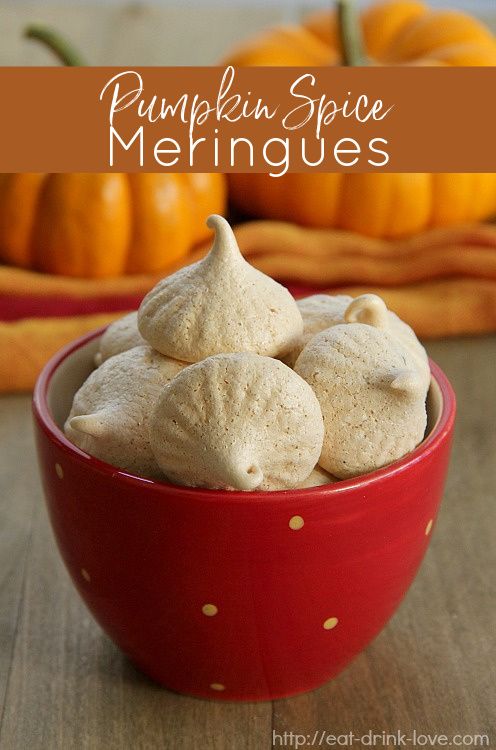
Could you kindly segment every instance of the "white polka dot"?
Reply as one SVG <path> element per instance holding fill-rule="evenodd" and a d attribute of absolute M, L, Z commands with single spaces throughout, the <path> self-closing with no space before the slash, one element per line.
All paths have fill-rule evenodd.
<path fill-rule="evenodd" d="M 223 691 L 225 690 L 225 686 L 223 684 L 219 683 L 211 683 L 210 686 L 211 689 L 218 692 Z"/>
<path fill-rule="evenodd" d="M 304 520 L 301 516 L 297 515 L 295 515 L 290 519 L 289 523 L 289 527 L 293 530 L 297 530 L 301 529 L 304 525 Z"/>
<path fill-rule="evenodd" d="M 83 568 L 81 570 L 81 574 L 84 579 L 88 582 L 92 581 L 91 580 L 91 578 L 87 570 Z"/>
<path fill-rule="evenodd" d="M 433 523 L 433 519 L 430 519 L 425 529 L 425 534 L 427 537 L 430 533 L 432 529 Z"/>
<path fill-rule="evenodd" d="M 338 618 L 334 617 L 329 617 L 331 618 L 326 619 L 323 624 L 323 628 L 326 630 L 330 630 L 334 628 L 335 628 L 338 623 Z"/>
<path fill-rule="evenodd" d="M 55 466 L 55 470 L 57 475 L 59 479 L 63 479 L 64 477 L 64 472 L 62 466 L 58 463 L 56 463 Z"/>
<path fill-rule="evenodd" d="M 216 605 L 214 604 L 209 603 L 204 605 L 203 604 L 202 610 L 203 614 L 210 617 L 215 615 L 218 613 L 218 609 Z"/>

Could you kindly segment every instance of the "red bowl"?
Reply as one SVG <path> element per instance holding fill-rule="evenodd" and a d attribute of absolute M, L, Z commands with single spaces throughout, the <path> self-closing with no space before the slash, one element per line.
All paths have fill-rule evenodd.
<path fill-rule="evenodd" d="M 36 385 L 33 404 L 39 460 L 50 518 L 62 557 L 82 598 L 104 630 L 145 673 L 172 690 L 205 698 L 229 700 L 257 700 L 272 699 L 310 690 L 332 678 L 378 634 L 397 607 L 413 579 L 426 550 L 441 498 L 448 464 L 455 412 L 455 396 L 443 372 L 432 362 L 428 438 L 409 456 L 379 471 L 355 479 L 304 490 L 244 493 L 186 488 L 136 477 L 87 455 L 67 440 L 61 428 L 74 394 L 92 368 L 92 360 L 101 330 L 70 344 L 46 365 Z"/>

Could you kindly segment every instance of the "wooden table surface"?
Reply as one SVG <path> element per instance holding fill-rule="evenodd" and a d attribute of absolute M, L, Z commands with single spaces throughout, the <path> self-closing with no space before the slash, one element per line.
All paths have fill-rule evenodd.
<path fill-rule="evenodd" d="M 495 706 L 496 674 L 494 624 L 495 605 L 496 453 L 496 337 L 433 342 L 428 350 L 450 376 L 460 401 L 454 452 L 442 511 L 424 565 L 399 611 L 375 642 L 337 679 L 312 693 L 271 703 L 224 704 L 183 697 L 156 686 L 136 670 L 99 629 L 76 594 L 58 556 L 45 512 L 34 450 L 28 396 L 0 398 L 0 695 L 1 704 L 0 747 L 4 750 L 154 750 L 260 749 L 283 746 L 271 733 L 313 734 L 317 730 L 335 734 L 400 731 L 436 734 L 493 734 L 490 746 L 496 747 Z M 286 734 L 286 748 L 292 738 Z"/>

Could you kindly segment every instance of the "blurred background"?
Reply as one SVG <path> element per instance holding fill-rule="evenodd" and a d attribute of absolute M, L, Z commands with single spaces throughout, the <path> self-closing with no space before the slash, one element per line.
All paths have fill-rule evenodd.
<path fill-rule="evenodd" d="M 49 52 L 22 40 L 22 31 L 26 24 L 35 21 L 54 26 L 72 40 L 92 65 L 208 65 L 217 62 L 231 44 L 274 23 L 298 21 L 306 14 L 316 9 L 329 7 L 330 3 L 305 0 L 218 0 L 179 0 L 155 2 L 126 2 L 122 0 L 103 0 L 97 3 L 69 0 L 65 2 L 2 0 L 0 4 L 0 26 L 2 37 L 0 48 L 0 65 L 47 65 L 56 63 Z M 457 8 L 468 11 L 496 29 L 496 0 L 432 0 L 431 7 Z"/>
<path fill-rule="evenodd" d="M 496 332 L 496 174 L 357 174 L 321 173 L 287 174 L 279 178 L 253 174 L 212 175 L 122 174 L 0 174 L 0 350 L 10 352 L 0 367 L 0 392 L 29 390 L 45 361 L 64 344 L 138 307 L 143 296 L 160 278 L 204 256 L 212 240 L 204 221 L 210 213 L 220 213 L 232 221 L 241 252 L 256 268 L 286 284 L 295 297 L 327 292 L 357 295 L 374 291 L 424 339 Z M 441 66 L 492 66 L 496 72 L 496 0 L 374 0 L 356 3 L 355 14 L 351 0 L 219 0 L 143 2 L 106 1 L 97 3 L 0 0 L 0 65 L 86 65 L 147 66 L 232 64 L 236 66 L 290 65 L 303 67 L 363 64 Z M 356 30 L 363 39 L 362 54 L 356 56 Z M 31 40 L 24 34 L 31 25 Z"/>

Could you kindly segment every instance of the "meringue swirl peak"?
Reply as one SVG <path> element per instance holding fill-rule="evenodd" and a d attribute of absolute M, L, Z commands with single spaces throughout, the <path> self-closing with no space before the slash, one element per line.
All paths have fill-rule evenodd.
<path fill-rule="evenodd" d="M 280 357 L 293 349 L 303 331 L 303 320 L 295 300 L 286 288 L 248 263 L 240 252 L 235 236 L 228 222 L 221 216 L 213 215 L 207 218 L 207 225 L 215 230 L 213 246 L 205 258 L 180 270 L 158 283 L 143 300 L 138 313 L 138 324 L 141 335 L 155 349 L 165 355 L 182 361 L 197 362 L 215 354 L 249 352 L 263 356 Z"/>

